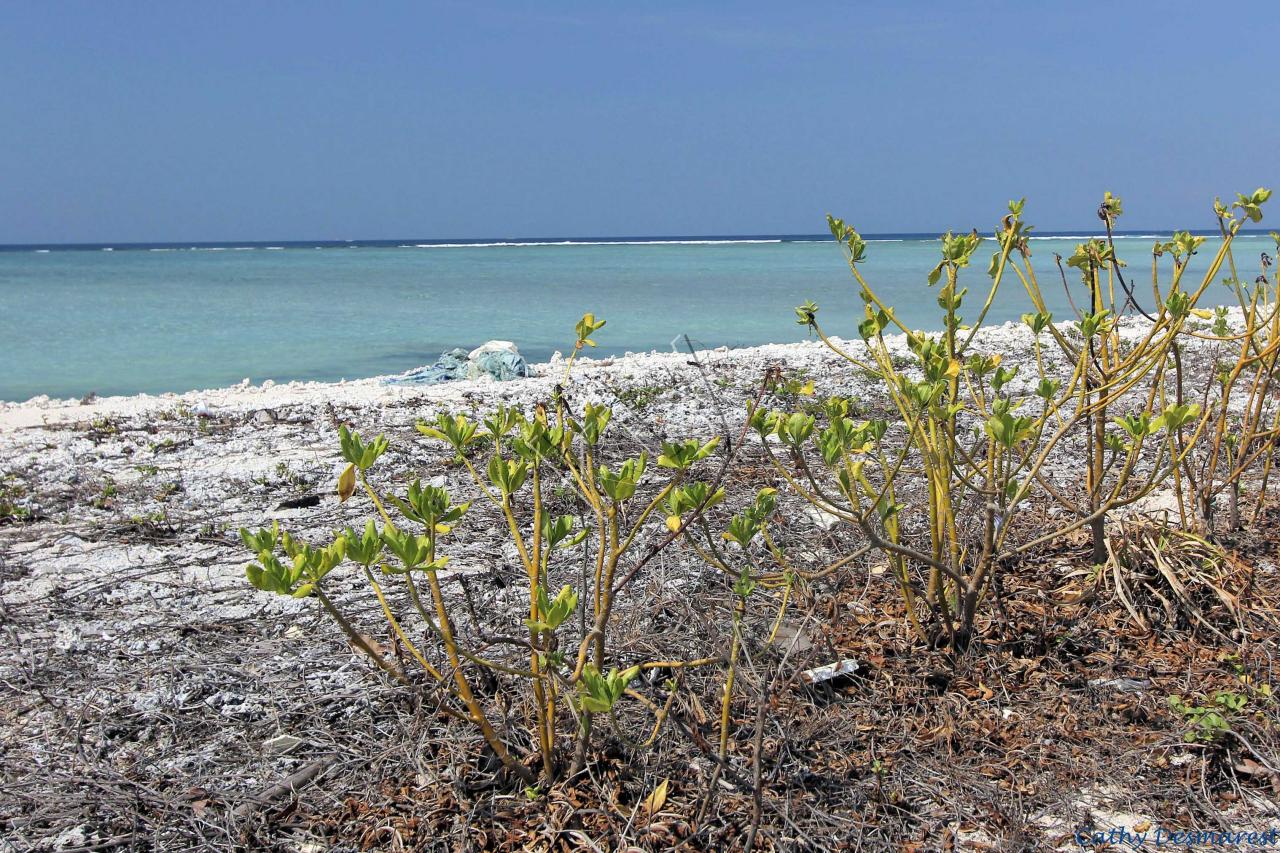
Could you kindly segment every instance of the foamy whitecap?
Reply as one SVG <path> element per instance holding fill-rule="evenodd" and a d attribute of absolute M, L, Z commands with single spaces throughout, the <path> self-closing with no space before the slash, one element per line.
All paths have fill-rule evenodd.
<path fill-rule="evenodd" d="M 1055 240 L 1062 241 L 1103 240 L 1107 239 L 1107 234 L 1098 234 L 1096 235 L 1041 235 L 1029 236 L 1029 240 Z M 1135 239 L 1162 239 L 1171 235 L 1151 234 L 1143 234 L 1139 235 L 1113 235 L 1112 239 L 1118 240 Z"/>
<path fill-rule="evenodd" d="M 512 241 L 457 243 L 436 243 L 402 244 L 399 248 L 498 248 L 576 246 L 586 247 L 593 246 L 641 246 L 664 245 L 730 245 L 753 244 L 781 244 L 783 239 L 703 239 L 699 240 L 646 240 L 628 241 L 624 240 L 576 241 L 571 240 L 559 241 Z"/>

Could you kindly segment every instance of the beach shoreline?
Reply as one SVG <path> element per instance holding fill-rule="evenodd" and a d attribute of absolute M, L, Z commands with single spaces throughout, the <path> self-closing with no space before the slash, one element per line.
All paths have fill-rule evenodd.
<path fill-rule="evenodd" d="M 254 383 L 249 379 L 230 386 L 167 393 L 57 398 L 41 395 L 22 401 L 0 402 L 0 433 L 43 425 L 66 424 L 102 417 L 131 417 L 164 410 L 206 408 L 210 414 L 231 415 L 284 406 L 306 405 L 328 401 L 361 406 L 391 405 L 415 400 L 445 406 L 478 395 L 529 397 L 548 394 L 556 382 L 563 378 L 564 358 L 529 365 L 531 376 L 501 382 L 487 377 L 448 381 L 435 384 L 394 384 L 388 381 L 402 374 L 390 374 L 336 382 L 304 381 Z M 646 352 L 594 359 L 585 353 L 574 362 L 574 377 L 621 378 L 637 382 L 695 359 L 707 363 L 764 364 L 770 360 L 805 364 L 834 357 L 820 341 L 806 341 L 731 348 L 725 347 L 687 352 Z"/>
<path fill-rule="evenodd" d="M 564 357 L 557 358 L 529 365 L 530 377 L 500 381 L 486 377 L 454 380 L 435 384 L 394 384 L 388 381 L 404 374 L 390 374 L 332 382 L 306 380 L 283 382 L 269 380 L 256 384 L 249 378 L 234 385 L 178 392 L 60 398 L 39 395 L 23 401 L 0 401 L 0 433 L 43 425 L 66 424 L 102 417 L 133 417 L 150 412 L 207 410 L 207 415 L 233 416 L 276 407 L 335 402 L 356 406 L 384 406 L 416 401 L 445 407 L 476 396 L 527 399 L 548 395 L 555 383 L 563 379 Z M 574 362 L 573 379 L 639 383 L 668 378 L 668 371 L 695 361 L 711 368 L 717 365 L 761 371 L 771 363 L 803 369 L 843 361 L 818 339 L 804 341 L 666 352 L 656 350 L 593 358 L 587 349 Z M 1000 352 L 1008 362 L 1034 364 L 1031 334 L 1021 322 L 985 325 L 974 344 L 986 352 Z M 906 353 L 905 335 L 885 335 L 892 349 Z M 863 342 L 831 336 L 839 346 L 860 348 Z"/>

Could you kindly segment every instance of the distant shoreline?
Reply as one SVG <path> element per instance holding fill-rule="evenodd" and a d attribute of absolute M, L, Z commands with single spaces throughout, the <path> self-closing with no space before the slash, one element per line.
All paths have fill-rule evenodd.
<path fill-rule="evenodd" d="M 0 252 L 25 252 L 48 253 L 71 251 L 224 251 L 375 248 L 379 249 L 442 248 L 519 248 L 645 245 L 727 245 L 832 242 L 831 235 L 824 233 L 802 234 L 764 234 L 736 235 L 659 235 L 495 237 L 491 238 L 404 238 L 400 239 L 172 241 L 152 242 L 117 241 L 64 243 L 0 243 Z M 1164 239 L 1177 231 L 1188 230 L 1193 234 L 1218 237 L 1218 231 L 1210 229 L 1157 229 L 1116 230 L 1115 239 Z M 868 242 L 929 241 L 938 239 L 940 232 L 881 232 L 862 235 Z M 1087 239 L 1105 237 L 1096 228 L 1039 232 L 1030 239 Z M 1267 236 L 1268 229 L 1246 229 L 1239 232 L 1240 236 Z"/>

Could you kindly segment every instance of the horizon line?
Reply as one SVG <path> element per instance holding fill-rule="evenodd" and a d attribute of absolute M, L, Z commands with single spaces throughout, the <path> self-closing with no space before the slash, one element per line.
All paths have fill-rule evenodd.
<path fill-rule="evenodd" d="M 738 234 L 697 234 L 558 236 L 440 237 L 327 239 L 110 241 L 0 243 L 0 251 L 113 249 L 166 248 L 290 248 L 369 247 L 373 248 L 550 246 L 565 245 L 717 242 L 835 242 L 829 233 L 763 233 Z M 1187 231 L 1198 236 L 1219 236 L 1216 229 L 1153 228 L 1116 229 L 1113 236 L 1131 238 L 1168 236 L 1177 231 Z M 870 240 L 937 240 L 943 235 L 935 231 L 887 231 L 862 233 L 863 238 Z M 1096 229 L 1046 229 L 1032 237 L 1051 238 L 1102 237 L 1105 232 Z M 1271 232 L 1264 228 L 1239 230 L 1238 235 L 1264 236 Z"/>

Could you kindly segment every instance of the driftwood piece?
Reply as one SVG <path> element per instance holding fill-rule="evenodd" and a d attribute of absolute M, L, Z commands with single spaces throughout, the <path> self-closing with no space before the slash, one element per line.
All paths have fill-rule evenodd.
<path fill-rule="evenodd" d="M 336 761 L 337 755 L 325 755 L 304 766 L 280 782 L 267 788 L 257 795 L 249 799 L 234 810 L 233 814 L 240 818 L 247 817 L 259 809 L 282 797 L 296 793 L 298 789 L 311 783 Z"/>

